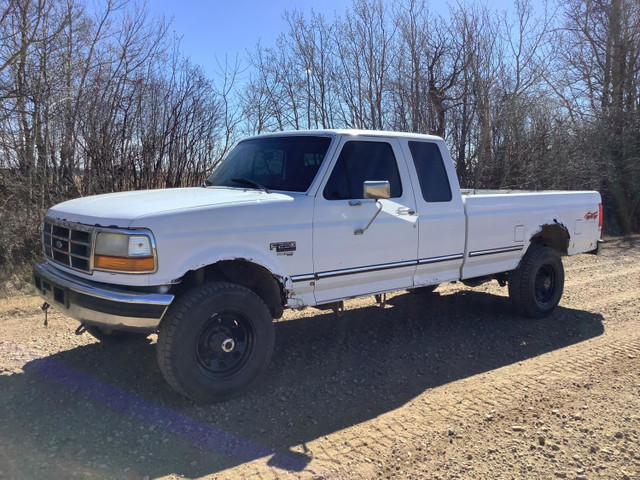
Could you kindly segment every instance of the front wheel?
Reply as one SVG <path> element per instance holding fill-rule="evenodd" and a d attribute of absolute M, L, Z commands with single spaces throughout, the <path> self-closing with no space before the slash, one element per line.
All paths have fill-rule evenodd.
<path fill-rule="evenodd" d="M 253 292 L 243 286 L 224 282 L 213 282 L 194 289 L 178 299 L 162 321 L 158 335 L 157 354 L 158 363 L 165 379 L 175 390 L 195 401 L 205 403 L 226 400 L 244 391 L 266 368 L 273 352 L 275 335 L 272 318 L 266 304 Z"/>
<path fill-rule="evenodd" d="M 564 281 L 564 271 L 561 259 L 555 252 L 546 246 L 538 245 L 532 245 L 523 258 L 518 268 L 510 273 L 508 281 L 509 293 L 515 311 L 520 314 L 532 318 L 539 318 L 550 315 L 559 302 L 563 293 Z"/>

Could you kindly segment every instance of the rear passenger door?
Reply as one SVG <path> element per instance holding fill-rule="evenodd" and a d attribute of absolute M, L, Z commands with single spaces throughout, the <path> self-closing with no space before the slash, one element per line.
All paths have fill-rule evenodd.
<path fill-rule="evenodd" d="M 461 267 L 464 259 L 465 237 L 465 214 L 456 173 L 447 149 L 443 142 L 420 140 L 403 140 L 401 144 L 406 157 L 412 160 L 411 170 L 416 170 L 412 175 L 416 197 L 419 230 L 418 263 L 413 285 L 437 284 L 459 279 Z"/>
<path fill-rule="evenodd" d="M 337 155 L 316 196 L 314 211 L 313 249 L 314 255 L 315 298 L 317 303 L 325 303 L 335 300 L 360 295 L 406 288 L 412 285 L 416 262 L 418 233 L 415 211 L 415 201 L 408 170 L 398 140 L 359 136 L 342 138 Z M 377 210 L 376 200 L 363 198 L 363 182 L 370 180 L 389 180 L 392 198 L 380 200 L 383 209 L 363 235 L 356 235 L 355 231 L 366 226 Z"/>

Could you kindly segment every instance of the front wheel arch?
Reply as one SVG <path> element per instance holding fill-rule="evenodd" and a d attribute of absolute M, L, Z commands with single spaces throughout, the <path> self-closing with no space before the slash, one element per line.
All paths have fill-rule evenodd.
<path fill-rule="evenodd" d="M 265 267 L 246 259 L 237 258 L 230 260 L 223 260 L 187 272 L 172 289 L 171 293 L 179 297 L 207 283 L 216 282 L 227 282 L 243 286 L 258 295 L 267 306 L 273 318 L 280 318 L 283 314 L 286 301 L 286 290 L 282 280 L 277 277 Z"/>

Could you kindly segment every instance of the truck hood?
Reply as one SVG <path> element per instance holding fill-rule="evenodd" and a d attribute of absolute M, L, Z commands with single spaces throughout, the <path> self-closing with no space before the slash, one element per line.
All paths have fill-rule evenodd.
<path fill-rule="evenodd" d="M 126 228 L 130 226 L 133 220 L 149 215 L 156 215 L 161 213 L 214 207 L 231 204 L 271 202 L 275 201 L 292 200 L 289 195 L 278 193 L 266 193 L 261 191 L 222 187 L 193 188 L 184 188 L 138 191 L 115 193 L 79 198 L 67 201 L 54 206 L 48 211 L 47 216 L 51 218 L 97 226 Z"/>

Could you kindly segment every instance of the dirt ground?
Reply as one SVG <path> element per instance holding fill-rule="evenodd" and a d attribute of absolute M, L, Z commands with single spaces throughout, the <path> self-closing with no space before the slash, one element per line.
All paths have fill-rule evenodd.
<path fill-rule="evenodd" d="M 312 309 L 287 313 L 276 325 L 276 351 L 266 375 L 243 397 L 221 404 L 200 407 L 174 393 L 164 382 L 155 363 L 154 338 L 103 345 L 86 335 L 74 336 L 77 323 L 53 311 L 46 329 L 36 296 L 0 300 L 0 479 L 302 478 L 307 479 L 385 478 L 442 479 L 640 479 L 640 237 L 610 240 L 600 257 L 584 255 L 565 259 L 566 287 L 560 306 L 548 319 L 534 321 L 513 316 L 506 291 L 493 282 L 472 290 L 459 285 L 442 285 L 432 296 L 401 293 L 391 296 L 385 309 L 378 308 L 372 298 L 349 301 L 342 317 Z"/>

